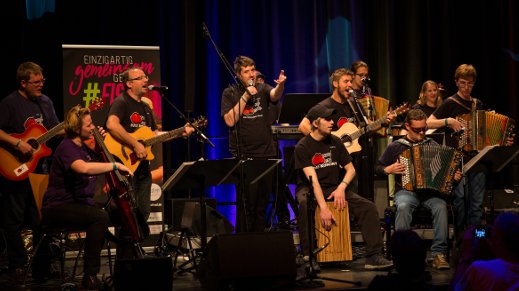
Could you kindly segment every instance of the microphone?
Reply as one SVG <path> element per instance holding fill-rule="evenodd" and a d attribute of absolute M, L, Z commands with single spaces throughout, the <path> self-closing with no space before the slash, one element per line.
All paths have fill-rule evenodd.
<path fill-rule="evenodd" d="M 150 90 L 163 91 L 167 91 L 168 89 L 168 87 L 166 86 L 159 86 L 149 85 L 148 88 Z"/>
<path fill-rule="evenodd" d="M 350 89 L 348 92 L 351 97 L 356 98 L 357 98 L 354 90 Z"/>
<path fill-rule="evenodd" d="M 252 79 L 250 79 L 249 78 L 248 83 L 249 88 L 250 86 L 254 86 L 254 83 Z"/>
<path fill-rule="evenodd" d="M 361 79 L 362 83 L 366 84 L 370 82 L 372 80 L 367 76 L 365 77 L 364 77 Z"/>

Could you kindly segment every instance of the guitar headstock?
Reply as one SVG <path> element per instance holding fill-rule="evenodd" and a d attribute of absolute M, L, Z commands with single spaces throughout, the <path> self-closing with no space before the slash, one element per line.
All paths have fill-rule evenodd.
<path fill-rule="evenodd" d="M 96 99 L 90 103 L 89 107 L 88 105 L 89 110 L 94 111 L 96 111 L 104 107 L 105 103 L 104 99 L 102 98 L 98 98 Z"/>
<path fill-rule="evenodd" d="M 200 128 L 202 128 L 206 127 L 208 122 L 206 117 L 202 116 L 200 116 L 192 122 L 193 124 L 194 125 Z"/>
<path fill-rule="evenodd" d="M 410 107 L 408 102 L 404 102 L 404 103 L 396 108 L 392 113 L 396 115 L 399 115 L 405 113 L 410 110 Z"/>

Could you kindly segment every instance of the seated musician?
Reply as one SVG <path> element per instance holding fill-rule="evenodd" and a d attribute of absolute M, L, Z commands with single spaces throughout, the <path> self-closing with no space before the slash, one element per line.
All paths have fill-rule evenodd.
<path fill-rule="evenodd" d="M 129 173 L 130 171 L 127 167 L 120 163 L 95 162 L 96 153 L 91 150 L 83 143 L 92 137 L 92 132 L 95 128 L 90 113 L 89 109 L 76 106 L 69 110 L 64 121 L 66 136 L 57 148 L 54 155 L 49 180 L 49 184 L 43 200 L 42 213 L 42 224 L 50 227 L 79 228 L 86 229 L 86 235 L 84 251 L 84 275 L 82 281 L 82 287 L 89 290 L 97 290 L 101 289 L 101 283 L 97 277 L 100 267 L 100 255 L 109 223 L 109 216 L 107 212 L 96 205 L 94 201 L 94 194 L 96 183 L 96 175 L 116 170 Z"/>
<path fill-rule="evenodd" d="M 431 254 L 428 258 L 429 263 L 431 260 L 433 267 L 440 270 L 445 269 L 450 269 L 450 266 L 446 259 L 448 247 L 448 214 L 445 200 L 431 191 L 421 192 L 417 193 L 403 189 L 401 183 L 397 182 L 395 197 L 396 213 L 395 230 L 403 230 L 410 229 L 413 211 L 421 204 L 432 211 L 433 218 L 434 234 L 431 249 Z M 407 131 L 406 136 L 389 144 L 385 151 L 379 159 L 376 165 L 376 173 L 385 175 L 392 174 L 400 175 L 404 173 L 405 169 L 405 165 L 399 162 L 398 156 L 405 150 L 415 145 L 437 145 L 437 143 L 431 139 L 425 137 L 425 133 L 427 129 L 426 121 L 427 117 L 423 111 L 419 109 L 413 109 L 408 112 L 404 124 Z M 453 178 L 458 182 L 461 178 L 461 173 L 458 168 Z M 396 181 L 402 181 L 397 178 Z"/>
<path fill-rule="evenodd" d="M 308 228 L 309 218 L 307 214 L 308 200 L 313 195 L 320 210 L 320 220 L 316 223 L 321 223 L 324 229 L 330 230 L 333 224 L 337 222 L 327 205 L 326 200 L 333 200 L 335 208 L 340 211 L 344 209 L 347 200 L 349 210 L 356 219 L 361 228 L 362 234 L 366 243 L 366 258 L 365 269 L 374 270 L 387 268 L 393 266 L 392 262 L 385 259 L 382 255 L 383 241 L 377 209 L 374 203 L 347 189 L 355 176 L 355 169 L 351 161 L 351 157 L 339 138 L 331 134 L 334 122 L 332 119 L 335 109 L 325 107 L 321 105 L 316 105 L 309 112 L 307 116 L 311 123 L 311 132 L 300 140 L 295 148 L 295 168 L 298 172 L 298 181 L 296 189 L 296 194 L 300 207 L 297 220 L 302 251 L 304 256 L 309 256 Z M 309 182 L 311 176 L 312 186 Z"/>

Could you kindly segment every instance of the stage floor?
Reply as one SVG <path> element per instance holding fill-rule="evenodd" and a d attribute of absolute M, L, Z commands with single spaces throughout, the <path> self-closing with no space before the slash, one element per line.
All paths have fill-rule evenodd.
<path fill-rule="evenodd" d="M 321 264 L 321 271 L 317 276 L 333 279 L 361 282 L 361 286 L 356 286 L 352 284 L 327 280 L 321 280 L 325 287 L 317 287 L 301 282 L 295 282 L 283 285 L 275 290 L 359 290 L 366 289 L 373 278 L 377 275 L 385 275 L 389 271 L 364 271 L 364 258 L 360 258 L 349 262 L 344 262 L 336 264 Z M 9 282 L 5 269 L 0 275 L 0 290 L 77 290 L 75 289 L 62 289 L 59 279 L 49 280 L 44 283 L 34 283 L 30 276 L 26 287 L 16 286 Z M 188 291 L 205 290 L 197 278 L 195 274 L 187 272 L 182 274 L 174 274 L 173 279 L 173 286 L 172 290 L 179 291 Z M 431 276 L 431 284 L 434 290 L 447 290 L 453 273 L 453 269 L 440 271 L 428 266 L 427 269 Z M 102 256 L 102 268 L 98 278 L 106 277 L 110 276 L 107 256 Z M 66 272 L 70 275 L 74 263 L 74 259 L 70 258 L 66 262 Z M 79 287 L 82 275 L 83 274 L 79 273 L 72 282 Z M 250 290 L 254 289 L 255 285 L 243 289 Z M 273 288 L 262 288 L 259 290 L 273 290 Z M 78 272 L 81 272 L 83 266 L 79 265 Z M 180 258 L 177 264 L 182 263 L 182 258 Z M 153 280 L 149 277 L 141 280 Z"/>

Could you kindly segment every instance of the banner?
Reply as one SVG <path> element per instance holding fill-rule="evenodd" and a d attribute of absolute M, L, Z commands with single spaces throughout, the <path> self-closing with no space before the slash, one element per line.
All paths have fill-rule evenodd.
<path fill-rule="evenodd" d="M 91 114 L 94 124 L 104 126 L 110 106 L 115 98 L 124 91 L 124 86 L 121 80 L 121 73 L 130 67 L 140 66 L 149 77 L 148 85 L 160 86 L 160 51 L 158 46 L 119 46 L 97 45 L 71 45 L 63 44 L 63 89 L 64 115 L 72 107 L 79 104 L 84 107 L 89 107 L 93 110 Z M 148 221 L 152 236 L 145 241 L 142 245 L 151 245 L 157 241 L 157 237 L 162 230 L 163 214 L 163 197 L 161 188 L 163 172 L 162 167 L 162 146 L 158 144 L 153 147 L 154 159 L 151 163 L 153 181 L 151 199 L 151 213 Z M 162 107 L 160 94 L 155 91 L 150 91 L 142 100 L 148 103 L 152 109 L 158 125 L 161 131 Z M 101 184 L 95 200 L 101 203 L 107 199 Z M 102 183 L 103 179 L 97 179 Z"/>

